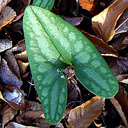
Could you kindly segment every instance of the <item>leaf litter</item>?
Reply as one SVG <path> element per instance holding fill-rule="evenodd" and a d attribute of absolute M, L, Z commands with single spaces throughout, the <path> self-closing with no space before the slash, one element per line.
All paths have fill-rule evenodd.
<path fill-rule="evenodd" d="M 75 75 L 68 67 L 65 76 L 67 77 L 68 85 L 68 101 L 66 111 L 60 123 L 54 126 L 52 126 L 46 122 L 40 102 L 40 100 L 35 90 L 33 80 L 30 69 L 27 56 L 23 34 L 22 19 L 23 13 L 27 5 L 31 4 L 31 1 L 18 0 L 18 2 L 14 4 L 15 0 L 2 0 L 0 3 L 0 10 L 1 14 L 0 21 L 0 54 L 1 58 L 0 73 L 0 97 L 2 100 L 0 101 L 1 119 L 1 127 L 9 127 L 18 128 L 22 127 L 39 128 L 37 127 L 46 128 L 53 127 L 57 128 L 60 127 L 65 128 L 69 127 L 80 128 L 84 128 L 85 126 L 89 128 L 104 127 L 112 127 L 114 128 L 123 126 L 127 126 L 128 118 L 128 101 L 127 97 L 128 87 L 127 88 L 128 82 L 128 42 L 127 29 L 128 31 L 127 18 L 127 11 L 128 3 L 126 0 L 120 1 L 122 0 L 110 0 L 92 1 L 87 0 L 86 4 L 81 0 L 78 2 L 59 0 L 56 2 L 52 11 L 63 16 L 63 18 L 75 26 L 85 34 L 94 44 L 100 53 L 101 53 L 113 72 L 120 84 L 120 89 L 117 95 L 112 99 L 110 99 L 113 104 L 104 99 L 95 96 L 82 87 L 75 77 Z M 75 106 L 68 108 L 69 104 L 73 104 Z M 92 19 L 92 27 L 89 19 Z M 110 112 L 114 113 L 112 118 Z M 111 111 L 106 108 L 110 107 Z M 70 7 L 66 5 L 70 3 Z M 112 124 L 110 120 L 113 122 Z M 119 117 L 118 112 L 120 115 Z"/>

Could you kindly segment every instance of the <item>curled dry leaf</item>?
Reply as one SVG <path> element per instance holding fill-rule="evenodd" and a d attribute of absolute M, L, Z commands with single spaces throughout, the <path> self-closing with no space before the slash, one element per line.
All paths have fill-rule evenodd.
<path fill-rule="evenodd" d="M 115 98 L 119 103 L 126 117 L 128 123 L 128 95 L 125 89 L 125 88 L 120 85 L 119 88 L 120 86 L 119 91 L 115 97 Z"/>
<path fill-rule="evenodd" d="M 99 38 L 84 31 L 82 31 L 85 36 L 95 45 L 97 49 L 101 54 L 105 54 L 105 53 L 109 54 L 113 54 L 117 55 L 117 51 L 110 45 L 107 45 L 103 40 Z"/>
<path fill-rule="evenodd" d="M 11 1 L 11 5 L 12 5 L 14 10 L 15 10 L 17 15 L 13 22 L 14 22 L 20 19 L 23 15 L 25 9 L 31 2 L 31 0 L 19 0 L 15 1 Z"/>
<path fill-rule="evenodd" d="M 44 114 L 41 115 L 41 116 L 37 118 L 35 122 L 36 126 L 40 127 L 41 128 L 50 128 L 51 124 L 48 123 L 45 119 Z"/>
<path fill-rule="evenodd" d="M 22 74 L 26 73 L 27 68 L 29 64 L 27 61 L 26 63 L 19 60 L 18 59 L 18 63 L 20 70 L 21 74 Z"/>
<path fill-rule="evenodd" d="M 11 107 L 7 104 L 5 102 L 3 109 L 1 113 L 2 113 L 2 128 L 5 128 L 5 125 L 14 118 L 14 117 L 17 113 L 19 111 Z"/>
<path fill-rule="evenodd" d="M 7 126 L 6 128 L 38 128 L 40 127 L 27 126 L 20 124 L 19 124 L 15 122 L 10 122 Z"/>
<path fill-rule="evenodd" d="M 124 59 L 126 58 L 122 59 L 118 59 L 117 62 L 117 63 L 119 67 L 119 69 L 121 74 L 125 74 L 128 73 L 128 59 Z"/>
<path fill-rule="evenodd" d="M 16 12 L 12 9 L 10 8 L 12 7 L 7 6 L 4 8 L 3 9 L 0 15 L 0 31 L 2 28 L 3 27 L 5 26 L 12 21 L 16 16 Z"/>
<path fill-rule="evenodd" d="M 28 62 L 28 59 L 26 50 L 23 52 L 15 55 L 15 58 L 24 62 Z"/>
<path fill-rule="evenodd" d="M 95 97 L 83 104 L 75 108 L 70 111 L 68 120 L 69 124 L 69 126 L 68 124 L 69 128 L 84 128 L 89 126 L 95 119 L 96 118 L 101 114 L 104 104 L 105 99 L 101 98 L 97 96 L 95 96 Z"/>
<path fill-rule="evenodd" d="M 20 78 L 20 72 L 19 67 L 17 63 L 17 60 L 16 60 L 14 55 L 11 50 L 7 50 L 4 55 L 5 60 L 6 60 L 9 67 L 14 74 L 19 78 Z"/>
<path fill-rule="evenodd" d="M 1 10 L 12 0 L 0 0 L 0 13 L 1 11 Z"/>
<path fill-rule="evenodd" d="M 17 45 L 12 48 L 12 52 L 16 53 L 14 52 L 18 53 L 21 53 L 25 51 L 26 49 L 25 44 L 25 40 L 23 39 L 24 40 L 20 40 Z M 18 25 L 17 24 L 17 26 L 18 26 Z M 13 28 L 14 28 L 14 27 L 13 26 Z M 16 28 L 17 28 L 17 27 L 16 26 Z M 17 57 L 17 59 L 18 59 L 18 58 Z"/>
<path fill-rule="evenodd" d="M 56 128 L 64 128 L 63 124 L 62 123 L 58 123 L 55 127 Z"/>
<path fill-rule="evenodd" d="M 119 34 L 121 35 L 113 41 L 112 40 L 112 44 L 110 45 L 114 46 L 112 47 L 118 51 L 122 50 L 128 47 L 128 39 L 127 41 L 128 34 L 126 33 L 121 33 L 123 34 Z"/>
<path fill-rule="evenodd" d="M 2 52 L 6 50 L 11 48 L 12 46 L 12 41 L 11 41 L 8 39 L 0 39 L 0 52 Z"/>
<path fill-rule="evenodd" d="M 28 111 L 16 117 L 16 119 L 18 123 L 23 123 L 27 125 L 32 125 L 34 120 L 36 120 L 36 119 L 41 117 L 43 114 L 43 119 L 44 117 L 43 113 L 44 112 L 40 111 L 36 110 L 38 111 Z"/>
<path fill-rule="evenodd" d="M 106 42 L 109 42 L 107 41 L 111 40 L 115 33 L 115 26 L 117 22 L 118 19 L 123 12 L 127 7 L 128 5 L 128 1 L 126 0 L 117 0 L 109 6 L 99 14 L 93 17 L 92 20 L 92 28 L 97 35 L 97 36 L 101 38 Z"/>
<path fill-rule="evenodd" d="M 128 123 L 123 111 L 122 110 L 122 109 L 120 105 L 116 99 L 114 98 L 110 98 L 111 103 L 113 104 L 120 116 L 124 122 L 127 127 L 128 125 Z"/>
<path fill-rule="evenodd" d="M 26 99 L 25 104 L 25 109 L 26 111 L 31 110 L 42 110 L 42 107 L 40 103 L 32 101 L 27 101 Z"/>
<path fill-rule="evenodd" d="M 0 99 L 1 99 L 7 103 L 13 108 L 16 109 L 24 109 L 25 107 L 25 103 L 24 98 L 22 94 L 17 88 L 9 87 L 5 87 L 3 92 L 0 91 Z"/>
<path fill-rule="evenodd" d="M 25 100 L 23 95 L 17 88 L 11 87 L 5 87 L 5 89 L 3 93 L 3 96 L 4 98 L 10 106 L 16 109 L 24 109 L 25 107 Z"/>
<path fill-rule="evenodd" d="M 72 17 L 60 16 L 74 26 L 76 26 L 80 25 L 80 24 L 84 18 L 85 17 L 74 17 L 70 18 Z"/>
<path fill-rule="evenodd" d="M 22 84 L 22 81 L 17 78 L 18 77 L 14 75 L 11 71 L 8 65 L 7 66 L 7 62 L 3 59 L 1 60 L 0 71 L 0 81 L 3 85 L 8 86 L 20 88 Z"/>
<path fill-rule="evenodd" d="M 97 4 L 98 6 L 98 0 L 79 0 L 79 3 L 82 8 L 88 10 L 92 15 L 93 13 L 93 15 L 98 13 L 98 9 Z"/>
<path fill-rule="evenodd" d="M 128 30 L 128 7 L 123 13 L 119 19 L 117 25 L 115 32 L 117 32 L 114 34 L 126 33 Z"/>

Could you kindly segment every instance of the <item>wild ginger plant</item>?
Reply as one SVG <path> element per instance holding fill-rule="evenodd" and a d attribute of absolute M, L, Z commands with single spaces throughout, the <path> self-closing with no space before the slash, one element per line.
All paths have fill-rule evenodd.
<path fill-rule="evenodd" d="M 23 25 L 27 52 L 31 70 L 37 92 L 41 101 L 46 120 L 50 123 L 54 124 L 58 123 L 61 119 L 65 110 L 67 99 L 67 86 L 66 79 L 63 73 L 63 69 L 70 65 L 74 66 L 75 74 L 78 81 L 87 89 L 94 94 L 101 97 L 106 98 L 110 98 L 114 96 L 118 91 L 118 83 L 112 72 L 105 61 L 92 43 L 78 30 L 73 26 L 65 21 L 61 18 L 48 10 L 39 7 L 33 6 L 28 6 L 26 9 L 24 14 Z"/>

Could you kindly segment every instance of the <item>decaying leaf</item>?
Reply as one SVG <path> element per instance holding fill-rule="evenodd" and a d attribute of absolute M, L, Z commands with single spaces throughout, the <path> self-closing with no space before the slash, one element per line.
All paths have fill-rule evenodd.
<path fill-rule="evenodd" d="M 110 98 L 111 103 L 112 103 L 121 117 L 127 127 L 128 125 L 128 123 L 123 111 L 122 110 L 122 109 L 120 105 L 116 99 L 114 98 Z"/>
<path fill-rule="evenodd" d="M 12 72 L 13 73 L 20 79 L 20 72 L 19 67 L 17 63 L 17 60 L 16 60 L 14 55 L 11 50 L 7 50 L 4 55 L 5 60 L 6 60 L 8 65 Z"/>
<path fill-rule="evenodd" d="M 44 112 L 36 110 L 34 111 L 28 111 L 16 117 L 17 122 L 19 123 L 23 123 L 27 125 L 31 125 L 37 118 L 40 118 L 43 113 Z"/>
<path fill-rule="evenodd" d="M 0 52 L 2 52 L 6 50 L 11 48 L 12 46 L 12 41 L 11 41 L 8 39 L 0 39 Z"/>
<path fill-rule="evenodd" d="M 16 114 L 17 114 L 18 110 L 15 109 L 11 107 L 7 104 L 5 102 L 2 112 L 2 128 L 4 128 L 7 123 L 13 119 Z"/>
<path fill-rule="evenodd" d="M 25 109 L 26 111 L 31 110 L 42 110 L 42 107 L 40 103 L 32 101 L 27 101 L 26 99 L 25 104 Z"/>
<path fill-rule="evenodd" d="M 40 128 L 38 127 L 31 126 L 27 126 L 20 124 L 19 124 L 15 122 L 11 122 L 7 125 L 8 126 L 4 128 Z"/>
<path fill-rule="evenodd" d="M 27 55 L 26 50 L 23 52 L 15 55 L 15 58 L 24 62 L 28 62 L 28 58 Z"/>
<path fill-rule="evenodd" d="M 1 11 L 1 10 L 12 0 L 0 0 L 0 13 Z"/>
<path fill-rule="evenodd" d="M 56 128 L 64 128 L 63 124 L 62 123 L 58 123 L 55 127 Z"/>
<path fill-rule="evenodd" d="M 4 87 L 4 89 L 2 93 L 0 90 L 0 99 L 1 99 L 10 105 L 12 108 L 17 109 L 22 109 L 22 111 L 25 107 L 25 103 L 23 95 L 17 88 L 9 87 Z"/>
<path fill-rule="evenodd" d="M 98 13 L 98 9 L 97 4 L 98 6 L 98 0 L 79 0 L 79 3 L 82 8 L 88 10 L 92 15 L 93 13 L 93 15 Z"/>
<path fill-rule="evenodd" d="M 35 122 L 36 126 L 40 127 L 41 128 L 48 128 L 52 125 L 46 121 L 43 113 L 41 116 L 37 118 Z"/>
<path fill-rule="evenodd" d="M 3 27 L 5 26 L 12 21 L 16 16 L 16 12 L 12 9 L 10 8 L 12 7 L 7 6 L 4 8 L 3 9 L 0 15 L 0 31 L 2 28 Z"/>
<path fill-rule="evenodd" d="M 116 101 L 117 100 L 121 107 L 127 120 L 128 123 L 128 95 L 125 89 L 125 88 L 120 85 L 120 87 L 119 91 L 115 97 Z M 117 109 L 117 111 L 118 111 L 118 110 Z"/>
<path fill-rule="evenodd" d="M 73 17 L 69 18 L 71 17 L 62 16 L 60 16 L 74 26 L 76 26 L 80 25 L 80 24 L 84 18 L 85 17 Z"/>
<path fill-rule="evenodd" d="M 95 97 L 83 104 L 75 108 L 70 111 L 68 120 L 69 124 L 69 128 L 84 128 L 89 126 L 95 119 L 96 118 L 99 116 L 102 111 L 104 104 L 105 99 L 101 98 L 97 96 L 95 96 Z"/>
<path fill-rule="evenodd" d="M 119 19 L 117 25 L 115 32 L 117 32 L 114 34 L 126 33 L 128 30 L 128 7 L 123 13 Z"/>
<path fill-rule="evenodd" d="M 99 38 L 84 31 L 82 31 L 85 36 L 88 37 L 91 42 L 93 42 L 93 43 L 101 54 L 105 54 L 105 53 L 109 54 L 113 54 L 117 55 L 117 51 L 110 45 L 107 45 L 103 40 Z"/>
<path fill-rule="evenodd" d="M 97 35 L 97 36 L 101 38 L 106 42 L 109 42 L 107 41 L 111 40 L 115 33 L 115 26 L 117 22 L 118 19 L 123 12 L 127 7 L 128 5 L 128 1 L 126 0 L 117 0 L 113 3 L 99 14 L 93 17 L 92 20 L 92 27 L 94 31 Z"/>
<path fill-rule="evenodd" d="M 27 61 L 26 63 L 19 60 L 18 59 L 18 63 L 20 70 L 21 74 L 24 74 L 26 71 L 29 64 Z"/>
<path fill-rule="evenodd" d="M 3 59 L 1 60 L 0 71 L 0 83 L 1 83 L 6 86 L 8 86 L 20 88 L 22 84 L 22 81 L 17 78 L 18 77 L 14 75 L 11 71 L 7 64 L 7 62 Z"/>

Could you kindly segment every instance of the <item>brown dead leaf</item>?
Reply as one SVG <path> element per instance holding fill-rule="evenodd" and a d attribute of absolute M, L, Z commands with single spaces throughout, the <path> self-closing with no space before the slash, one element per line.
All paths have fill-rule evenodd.
<path fill-rule="evenodd" d="M 16 12 L 17 16 L 16 17 L 13 21 L 14 22 L 18 20 L 22 17 L 26 7 L 31 3 L 31 0 L 18 0 L 16 1 L 12 0 L 10 3 L 11 7 L 13 7 L 13 8 Z"/>
<path fill-rule="evenodd" d="M 79 5 L 84 9 L 88 10 L 91 14 L 96 15 L 98 12 L 99 11 L 97 5 L 98 7 L 98 0 L 79 0 Z"/>
<path fill-rule="evenodd" d="M 36 119 L 40 118 L 43 114 L 43 112 L 41 111 L 36 110 L 34 111 L 28 111 L 16 117 L 17 122 L 19 123 L 23 123 L 27 125 L 32 125 L 35 120 L 36 122 Z M 44 119 L 44 116 L 43 117 Z"/>
<path fill-rule="evenodd" d="M 16 59 L 15 58 L 15 57 L 11 50 L 7 50 L 4 55 L 5 60 L 6 60 L 9 67 L 14 74 L 20 79 L 21 77 L 20 76 L 20 72 L 18 64 Z"/>
<path fill-rule="evenodd" d="M 69 126 L 68 124 L 69 128 L 84 128 L 89 126 L 95 119 L 96 118 L 101 114 L 102 110 L 104 105 L 105 99 L 101 98 L 97 96 L 94 97 L 90 100 L 83 104 L 75 108 L 70 111 L 68 120 L 69 124 Z"/>
<path fill-rule="evenodd" d="M 20 124 L 19 124 L 15 122 L 11 122 L 4 128 L 38 128 L 40 127 L 27 126 Z"/>
<path fill-rule="evenodd" d="M 18 63 L 20 70 L 21 74 L 22 74 L 26 73 L 27 68 L 29 64 L 27 61 L 26 63 L 19 60 L 18 59 Z"/>
<path fill-rule="evenodd" d="M 4 90 L 1 92 L 0 90 L 0 99 L 1 99 L 7 103 L 13 108 L 18 110 L 21 109 L 23 110 L 25 107 L 25 103 L 24 98 L 22 94 L 17 88 L 9 87 L 4 87 Z"/>
<path fill-rule="evenodd" d="M 28 62 L 28 59 L 26 50 L 23 52 L 15 55 L 15 58 L 24 62 Z"/>
<path fill-rule="evenodd" d="M 0 52 L 2 52 L 6 50 L 11 48 L 12 46 L 12 41 L 11 41 L 8 39 L 0 39 Z"/>
<path fill-rule="evenodd" d="M 0 13 L 1 11 L 1 10 L 12 0 L 0 0 Z"/>
<path fill-rule="evenodd" d="M 127 127 L 128 125 L 128 123 L 123 111 L 122 110 L 122 109 L 118 101 L 114 98 L 110 98 L 111 103 L 113 104 L 120 116 L 124 122 Z"/>
<path fill-rule="evenodd" d="M 20 88 L 22 84 L 22 81 L 18 79 L 16 75 L 14 75 L 7 64 L 7 62 L 3 59 L 1 60 L 0 71 L 0 83 L 1 83 L 6 86 L 8 86 Z"/>
<path fill-rule="evenodd" d="M 127 40 L 128 34 L 126 33 L 121 33 L 123 34 L 119 34 L 121 35 L 113 41 L 112 40 L 112 44 L 110 45 L 114 46 L 112 47 L 118 51 L 122 50 L 128 47 L 128 38 Z"/>
<path fill-rule="evenodd" d="M 56 128 L 64 128 L 63 124 L 62 123 L 58 123 L 55 127 Z"/>
<path fill-rule="evenodd" d="M 123 12 L 127 7 L 128 5 L 128 1 L 126 0 L 117 0 L 109 6 L 99 14 L 93 17 L 92 20 L 92 28 L 97 35 L 97 36 L 101 38 L 106 42 L 110 41 L 113 37 L 115 33 L 115 26 L 117 22 L 118 19 Z"/>
<path fill-rule="evenodd" d="M 117 63 L 119 67 L 119 69 L 121 74 L 127 74 L 128 72 L 128 59 L 126 58 L 122 59 L 118 59 L 117 62 Z"/>
<path fill-rule="evenodd" d="M 61 16 L 62 18 L 74 26 L 76 26 L 80 25 L 80 24 L 84 18 L 85 17 L 71 17 Z"/>
<path fill-rule="evenodd" d="M 5 87 L 5 89 L 3 93 L 3 97 L 7 102 L 10 106 L 16 109 L 22 109 L 22 111 L 25 107 L 25 100 L 23 95 L 17 88 L 11 87 Z"/>
<path fill-rule="evenodd" d="M 117 23 L 116 29 L 115 30 L 116 33 L 114 34 L 126 33 L 128 30 L 128 6 L 127 8 L 123 13 L 119 19 Z"/>
<path fill-rule="evenodd" d="M 12 9 L 10 8 L 12 7 L 7 6 L 6 7 L 2 9 L 2 11 L 0 15 L 0 31 L 2 28 L 3 27 L 5 26 L 12 21 L 16 16 L 16 12 Z"/>
<path fill-rule="evenodd" d="M 109 54 L 113 54 L 117 55 L 117 51 L 110 45 L 107 45 L 103 40 L 99 38 L 84 31 L 82 31 L 85 36 L 95 45 L 97 49 L 101 54 L 105 54 L 105 53 Z"/>
<path fill-rule="evenodd" d="M 42 110 L 42 105 L 40 103 L 32 101 L 27 101 L 26 99 L 25 104 L 25 109 L 26 111 L 31 110 Z"/>
<path fill-rule="evenodd" d="M 6 103 L 5 102 L 2 112 L 2 128 L 4 128 L 7 123 L 13 119 L 16 114 L 17 114 L 18 110 L 15 109 L 11 107 Z"/>
<path fill-rule="evenodd" d="M 41 116 L 37 118 L 35 122 L 36 126 L 40 127 L 41 128 L 50 128 L 51 124 L 48 123 L 45 119 L 44 114 L 41 115 Z"/>
<path fill-rule="evenodd" d="M 126 117 L 128 123 L 128 95 L 125 89 L 125 88 L 120 85 L 119 87 L 120 87 L 118 92 L 116 96 L 115 97 L 116 99 L 119 103 Z"/>

